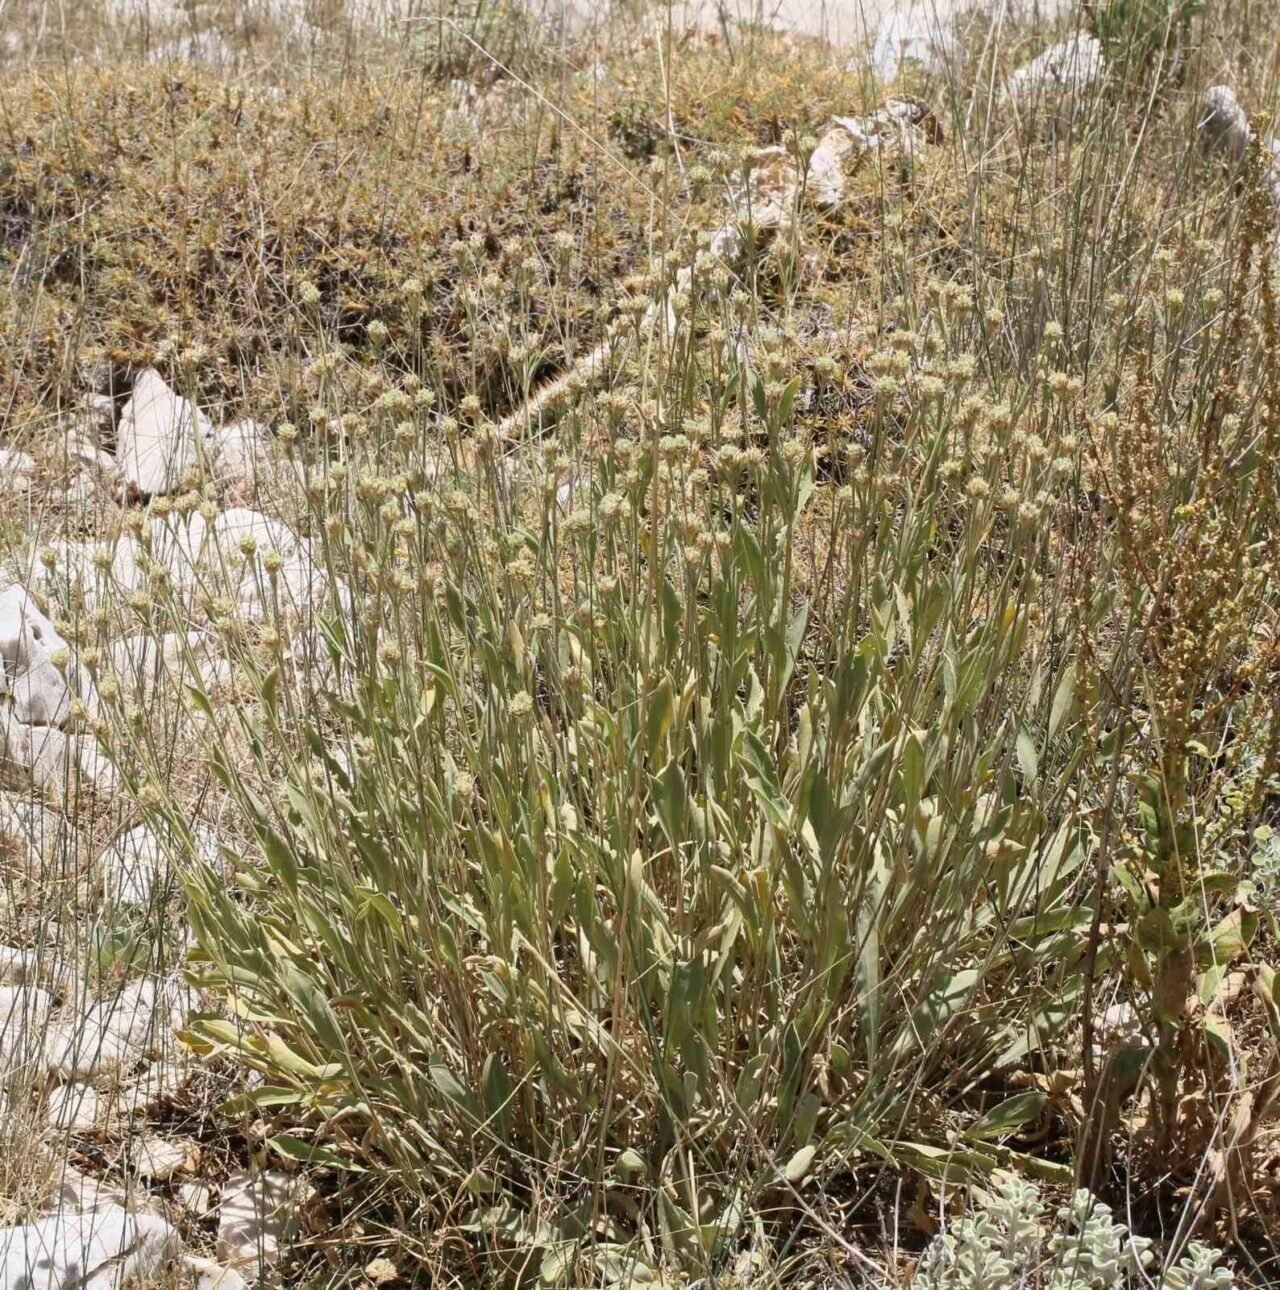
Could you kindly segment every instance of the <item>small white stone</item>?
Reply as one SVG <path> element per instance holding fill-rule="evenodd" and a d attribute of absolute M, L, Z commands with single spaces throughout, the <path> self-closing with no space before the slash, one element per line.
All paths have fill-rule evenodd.
<path fill-rule="evenodd" d="M 69 823 L 64 817 L 33 801 L 25 793 L 0 793 L 0 842 L 11 852 L 20 852 L 21 863 L 30 868 L 60 872 L 68 862 L 73 838 Z"/>
<path fill-rule="evenodd" d="M 115 476 L 116 470 L 115 458 L 98 446 L 95 438 L 91 432 L 80 433 L 72 430 L 66 436 L 65 447 L 68 464 L 83 467 L 93 475 L 109 479 Z M 99 408 L 90 408 L 90 416 L 92 420 L 97 421 L 106 419 Z"/>
<path fill-rule="evenodd" d="M 190 992 L 178 983 L 147 980 L 127 983 L 113 998 L 94 1004 L 79 1018 L 62 1018 L 49 1027 L 48 1062 L 55 1073 L 67 1080 L 92 1078 L 105 1071 L 132 1067 L 149 1055 L 167 1056 L 173 1049 L 173 1029 L 181 1026 L 190 1003 Z"/>
<path fill-rule="evenodd" d="M 63 500 L 69 511 L 78 514 L 81 520 L 85 520 L 89 514 L 98 511 L 107 504 L 109 499 L 91 473 L 82 469 L 74 474 L 64 491 Z"/>
<path fill-rule="evenodd" d="M 177 1174 L 191 1172 L 197 1165 L 200 1153 L 197 1145 L 189 1141 L 177 1141 L 149 1135 L 129 1145 L 127 1153 L 127 1161 L 132 1171 L 142 1178 L 157 1182 L 167 1182 Z"/>
<path fill-rule="evenodd" d="M 140 825 L 113 840 L 98 859 L 104 896 L 108 903 L 114 905 L 149 905 L 158 872 L 164 867 L 165 859 L 161 845 L 146 825 Z"/>
<path fill-rule="evenodd" d="M 201 1274 L 197 1286 L 197 1290 L 248 1290 L 249 1284 L 239 1272 L 230 1268 L 206 1268 Z"/>
<path fill-rule="evenodd" d="M 92 1083 L 78 1082 L 59 1086 L 51 1091 L 46 1102 L 46 1119 L 51 1129 L 60 1132 L 88 1132 L 101 1127 L 105 1114 L 105 1102 Z"/>
<path fill-rule="evenodd" d="M 33 949 L 21 949 L 9 946 L 0 946 L 0 985 L 43 985 L 57 996 L 65 998 L 73 996 L 77 987 L 77 979 L 74 967 L 56 947 L 55 939 L 51 938 L 49 944 Z"/>
<path fill-rule="evenodd" d="M 170 851 L 180 845 L 176 839 L 168 846 L 144 823 L 135 827 L 118 836 L 105 848 L 98 861 L 104 895 L 110 904 L 146 905 L 150 903 L 157 878 L 168 877 Z M 195 859 L 210 864 L 217 864 L 218 846 L 216 835 L 200 824 L 194 827 L 196 850 Z"/>
<path fill-rule="evenodd" d="M 850 155 L 855 149 L 855 140 L 846 127 L 837 122 L 823 134 L 810 158 L 804 182 L 805 199 L 818 208 L 829 209 L 836 207 L 844 200 L 846 189 L 845 167 Z"/>
<path fill-rule="evenodd" d="M 73 1286 L 83 1290 L 113 1290 L 127 1283 L 153 1284 L 165 1266 L 179 1254 L 182 1244 L 175 1230 L 164 1219 L 152 1214 L 133 1214 L 117 1206 L 105 1206 L 86 1214 L 64 1208 L 37 1223 L 0 1230 L 0 1285 L 17 1290 L 63 1290 Z"/>
<path fill-rule="evenodd" d="M 188 63 L 201 66 L 225 68 L 234 65 L 237 60 L 235 52 L 218 30 L 213 28 L 174 40 L 150 51 L 150 61 L 157 64 Z"/>
<path fill-rule="evenodd" d="M 38 951 L 21 949 L 5 945 L 0 945 L 0 984 L 12 985 L 35 984 L 40 980 L 40 957 Z"/>
<path fill-rule="evenodd" d="M 181 1185 L 178 1191 L 179 1200 L 185 1209 L 195 1217 L 202 1218 L 211 1213 L 213 1209 L 212 1189 L 207 1182 L 188 1182 Z"/>
<path fill-rule="evenodd" d="M 0 447 L 0 491 L 11 492 L 25 492 L 31 488 L 36 467 L 35 461 L 29 454 Z"/>
<path fill-rule="evenodd" d="M 963 51 L 954 29 L 954 11 L 945 7 L 938 7 L 926 1 L 894 8 L 880 26 L 869 57 L 871 66 L 883 82 L 890 83 L 898 79 L 908 66 L 915 66 L 929 76 L 942 76 L 959 66 Z"/>
<path fill-rule="evenodd" d="M 54 727 L 24 725 L 0 710 L 0 747 L 5 761 L 18 770 L 36 786 L 60 800 L 73 800 L 81 789 L 107 793 L 114 791 L 117 782 L 116 771 L 91 735 L 71 735 Z"/>
<path fill-rule="evenodd" d="M 308 546 L 303 546 L 285 558 L 273 578 L 262 568 L 260 560 L 253 560 L 245 570 L 236 591 L 236 604 L 244 620 L 255 621 L 270 617 L 276 613 L 306 617 L 315 606 L 322 605 L 330 586 L 326 571 L 317 564 Z"/>
<path fill-rule="evenodd" d="M 1024 106 L 1043 106 L 1051 112 L 1059 112 L 1073 105 L 1078 98 L 1104 78 L 1106 68 L 1102 47 L 1097 38 L 1086 32 L 1078 32 L 1051 46 L 1010 75 L 1004 96 Z"/>
<path fill-rule="evenodd" d="M 11 564 L 7 571 L 45 599 L 55 603 L 70 603 L 83 594 L 86 609 L 92 610 L 97 604 L 97 584 L 102 578 L 92 565 L 96 552 L 107 547 L 107 543 L 81 542 L 56 539 L 44 544 L 54 555 L 53 569 L 44 566 L 35 548 L 20 562 Z"/>
<path fill-rule="evenodd" d="M 1253 135 L 1247 116 L 1232 90 L 1227 85 L 1216 85 L 1204 89 L 1201 100 L 1201 114 L 1197 124 L 1202 143 L 1209 149 L 1222 155 L 1236 165 L 1243 160 Z"/>
<path fill-rule="evenodd" d="M 44 1066 L 42 1060 L 53 1003 L 51 995 L 43 989 L 32 985 L 0 986 L 0 1078 L 7 1079 L 36 1076 Z"/>
<path fill-rule="evenodd" d="M 114 642 L 110 649 L 112 670 L 136 701 L 149 701 L 166 692 L 176 692 L 182 684 L 197 682 L 206 689 L 230 679 L 231 665 L 213 652 L 209 636 L 199 630 L 184 633 L 167 633 L 158 638 L 148 635 L 136 635 Z"/>
<path fill-rule="evenodd" d="M 52 999 L 47 991 L 30 985 L 0 986 L 0 1037 L 16 1035 L 25 1028 L 42 1025 L 47 1018 L 52 1007 Z"/>
<path fill-rule="evenodd" d="M 205 444 L 216 477 L 224 481 L 239 481 L 251 487 L 256 484 L 269 461 L 270 436 L 264 427 L 252 419 L 244 419 L 212 429 L 206 437 Z"/>
<path fill-rule="evenodd" d="M 63 1164 L 54 1201 L 59 1208 L 83 1214 L 90 1214 L 101 1210 L 127 1206 L 127 1196 L 124 1190 L 108 1182 L 90 1176 L 68 1164 Z"/>
<path fill-rule="evenodd" d="M 294 555 L 304 546 L 288 526 L 253 509 L 245 507 L 231 507 L 218 514 L 210 527 L 207 544 L 203 553 L 203 564 L 210 570 L 226 567 L 236 568 L 246 559 L 241 550 L 241 543 L 247 540 L 254 544 L 255 558 L 259 559 L 267 550 L 275 550 L 283 559 Z"/>
<path fill-rule="evenodd" d="M 237 1269 L 255 1269 L 271 1266 L 280 1260 L 283 1248 L 297 1230 L 299 1210 L 310 1191 L 304 1181 L 279 1171 L 266 1171 L 254 1174 L 242 1170 L 232 1174 L 223 1185 L 220 1196 L 217 1253 L 219 1259 Z"/>
<path fill-rule="evenodd" d="M 189 401 L 176 393 L 154 369 L 146 369 L 135 378 L 131 394 L 122 411 L 117 431 L 116 464 L 125 483 L 138 495 L 148 497 L 172 492 L 180 485 L 183 475 L 198 463 L 197 439 L 206 433 L 207 421 Z"/>
<path fill-rule="evenodd" d="M 150 526 L 151 557 L 163 566 L 176 586 L 181 589 L 190 588 L 200 575 L 202 553 L 207 540 L 208 523 L 197 510 L 188 516 L 173 515 L 153 520 Z"/>
<path fill-rule="evenodd" d="M 62 726 L 69 717 L 72 697 L 80 697 L 92 709 L 97 705 L 89 675 L 75 663 L 68 646 L 26 588 L 15 582 L 0 590 L 0 657 L 17 720 L 28 725 Z M 53 660 L 60 652 L 67 660 L 60 669 Z"/>

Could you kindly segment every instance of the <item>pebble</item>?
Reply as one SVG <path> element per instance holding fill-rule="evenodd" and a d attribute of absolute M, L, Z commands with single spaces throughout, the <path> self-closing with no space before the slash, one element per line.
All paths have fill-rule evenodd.
<path fill-rule="evenodd" d="M 964 53 L 954 30 L 954 13 L 947 11 L 939 14 L 934 6 L 926 3 L 913 3 L 891 10 L 879 28 L 869 56 L 870 65 L 886 85 L 897 80 L 908 66 L 915 66 L 929 76 L 942 76 L 958 67 Z"/>
<path fill-rule="evenodd" d="M 0 490 L 8 492 L 25 492 L 31 488 L 36 467 L 34 459 L 27 453 L 0 447 Z"/>
<path fill-rule="evenodd" d="M 53 1003 L 51 994 L 40 987 L 24 984 L 0 987 L 0 1077 L 7 1080 L 22 1077 L 30 1078 L 39 1074 L 43 1064 L 42 1059 Z"/>
<path fill-rule="evenodd" d="M 206 689 L 230 679 L 230 664 L 213 653 L 208 635 L 200 630 L 180 633 L 166 633 L 160 636 L 134 635 L 114 642 L 110 648 L 111 667 L 116 676 L 137 702 L 151 701 L 165 688 L 172 690 L 184 683 L 198 681 Z"/>
<path fill-rule="evenodd" d="M 216 478 L 226 483 L 240 483 L 251 488 L 257 485 L 269 462 L 270 437 L 265 428 L 252 419 L 245 419 L 216 427 L 206 436 L 205 444 Z"/>
<path fill-rule="evenodd" d="M 5 945 L 0 945 L 0 984 L 11 985 L 34 984 L 38 982 L 41 974 L 39 952 L 35 950 L 25 950 Z"/>
<path fill-rule="evenodd" d="M 109 903 L 120 905 L 150 905 L 157 879 L 168 875 L 172 852 L 180 845 L 176 838 L 168 846 L 147 824 L 141 824 L 118 836 L 108 844 L 97 861 L 104 894 Z M 218 843 L 216 835 L 201 824 L 194 827 L 197 860 L 210 865 L 218 862 Z"/>
<path fill-rule="evenodd" d="M 234 1269 L 219 1267 L 207 1267 L 201 1274 L 197 1284 L 197 1290 L 248 1290 L 249 1284 L 241 1274 Z"/>
<path fill-rule="evenodd" d="M 131 1068 L 153 1052 L 164 1056 L 173 1049 L 172 1030 L 183 1022 L 190 1000 L 189 993 L 175 982 L 144 980 L 127 983 L 114 998 L 91 1005 L 81 1017 L 57 1019 L 50 1027 L 47 1058 L 50 1068 L 64 1080 L 88 1080 L 106 1071 Z"/>
<path fill-rule="evenodd" d="M 183 1183 L 178 1190 L 179 1201 L 188 1212 L 199 1220 L 213 1212 L 212 1189 L 208 1183 L 201 1181 Z"/>
<path fill-rule="evenodd" d="M 1198 128 L 1201 144 L 1207 151 L 1219 155 L 1232 166 L 1237 166 L 1242 162 L 1254 135 L 1247 116 L 1232 90 L 1227 85 L 1216 85 L 1207 88 L 1202 95 Z M 1264 140 L 1262 178 L 1273 212 L 1280 211 L 1280 140 L 1272 136 Z"/>
<path fill-rule="evenodd" d="M 1201 112 L 1198 127 L 1202 144 L 1211 151 L 1219 153 L 1234 164 L 1239 164 L 1243 160 L 1252 139 L 1252 132 L 1247 116 L 1230 87 L 1223 85 L 1215 85 L 1204 89 L 1201 100 Z"/>
<path fill-rule="evenodd" d="M 63 1164 L 54 1201 L 59 1208 L 82 1214 L 90 1214 L 101 1210 L 128 1206 L 128 1197 L 125 1190 L 106 1181 L 89 1175 L 69 1164 Z"/>
<path fill-rule="evenodd" d="M 92 709 L 96 702 L 88 674 L 75 663 L 68 646 L 26 588 L 14 582 L 0 590 L 0 660 L 3 664 L 4 688 L 10 693 L 14 714 L 19 722 L 30 725 L 62 726 L 68 720 L 72 698 L 79 697 Z M 61 667 L 55 660 L 62 656 Z"/>
<path fill-rule="evenodd" d="M 165 856 L 160 843 L 147 825 L 139 825 L 114 839 L 99 857 L 98 865 L 104 897 L 109 905 L 149 905 L 159 872 L 165 867 Z"/>
<path fill-rule="evenodd" d="M 24 866 L 49 871 L 60 871 L 70 862 L 73 838 L 69 824 L 64 817 L 31 800 L 26 794 L 0 792 L 0 841 L 8 850 L 20 852 L 20 861 Z"/>
<path fill-rule="evenodd" d="M 212 28 L 174 40 L 152 50 L 150 54 L 150 61 L 157 64 L 186 63 L 205 67 L 226 68 L 233 66 L 237 60 L 235 52 L 218 30 Z"/>

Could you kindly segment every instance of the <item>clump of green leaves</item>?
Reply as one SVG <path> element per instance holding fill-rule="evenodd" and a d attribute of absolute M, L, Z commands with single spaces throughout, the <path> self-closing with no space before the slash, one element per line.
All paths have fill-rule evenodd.
<path fill-rule="evenodd" d="M 1020 1154 L 1007 1140 L 1042 1108 L 1037 1099 L 985 1122 L 963 1149 L 939 1149 L 939 1106 L 916 1091 L 947 1081 L 968 1087 L 1044 1048 L 1068 1022 L 1079 981 L 1072 929 L 1088 917 L 1077 899 L 1085 837 L 1063 796 L 1072 765 L 1049 756 L 1071 725 L 1076 686 L 1067 656 L 1045 657 L 1032 630 L 1050 527 L 1001 520 L 996 480 L 1007 469 L 1064 482 L 1050 455 L 1012 441 L 953 470 L 952 420 L 976 380 L 963 329 L 936 323 L 938 390 L 901 429 L 881 402 L 874 470 L 852 444 L 850 483 L 820 491 L 815 447 L 797 430 L 798 381 L 782 338 L 769 339 L 750 362 L 724 341 L 703 359 L 678 350 L 667 417 L 629 421 L 626 401 L 605 396 L 573 410 L 542 466 L 514 479 L 480 439 L 473 475 L 426 481 L 432 445 L 456 433 L 425 400 L 410 423 L 374 417 L 361 444 L 378 471 L 351 471 L 308 493 L 328 572 L 362 607 L 358 617 L 319 612 L 327 675 L 298 712 L 278 665 L 254 664 L 261 704 L 214 715 L 221 746 L 247 745 L 247 763 L 214 757 L 258 847 L 231 887 L 213 869 L 189 875 L 199 983 L 227 997 L 238 1019 L 197 1019 L 191 1042 L 233 1056 L 267 1076 L 260 1109 L 304 1120 L 315 1161 L 389 1173 L 429 1205 L 460 1188 L 476 1197 L 475 1224 L 515 1221 L 523 1190 L 548 1170 L 562 1178 L 554 1218 L 584 1246 L 629 1244 L 638 1230 L 614 1218 L 597 1231 L 587 1221 L 600 1193 L 628 1195 L 663 1238 L 669 1259 L 690 1270 L 714 1266 L 754 1199 L 866 1161 L 904 1163 L 934 1178 L 979 1177 Z M 693 320 L 725 308 L 706 283 L 680 305 Z M 560 453 L 574 472 L 573 499 L 562 511 L 555 482 Z M 1050 395 L 1044 433 L 1061 433 Z M 296 1128 L 281 1153 L 298 1157 Z"/>

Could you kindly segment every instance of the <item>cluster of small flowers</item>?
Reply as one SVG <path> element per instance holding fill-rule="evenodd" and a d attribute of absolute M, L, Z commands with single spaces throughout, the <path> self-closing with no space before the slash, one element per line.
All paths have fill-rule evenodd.
<path fill-rule="evenodd" d="M 930 1243 L 911 1282 L 912 1290 L 1003 1290 L 1007 1287 L 1040 1285 L 1047 1290 L 1116 1290 L 1140 1284 L 1161 1286 L 1174 1290 L 1234 1290 L 1235 1282 L 1217 1250 L 1192 1242 L 1179 1263 L 1154 1280 L 1147 1269 L 1152 1260 L 1149 1240 L 1131 1234 L 1123 1224 L 1114 1222 L 1110 1208 L 1082 1189 L 1056 1213 L 1056 1230 L 1045 1241 L 1043 1227 L 1044 1208 L 1035 1185 L 1019 1179 L 1005 1179 L 983 1209 L 953 1224 Z"/>

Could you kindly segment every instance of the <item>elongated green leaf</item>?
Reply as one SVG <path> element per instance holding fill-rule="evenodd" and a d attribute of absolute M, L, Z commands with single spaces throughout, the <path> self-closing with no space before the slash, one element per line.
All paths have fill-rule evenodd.
<path fill-rule="evenodd" d="M 989 1110 L 965 1131 L 965 1136 L 972 1140 L 1000 1139 L 1018 1132 L 1038 1121 L 1048 1101 L 1047 1094 L 1038 1090 L 1032 1090 L 1014 1095 Z"/>
<path fill-rule="evenodd" d="M 317 1145 L 289 1135 L 274 1135 L 268 1139 L 268 1147 L 284 1159 L 298 1163 L 321 1166 L 349 1172 L 362 1173 L 367 1171 L 364 1166 L 329 1148 Z"/>

